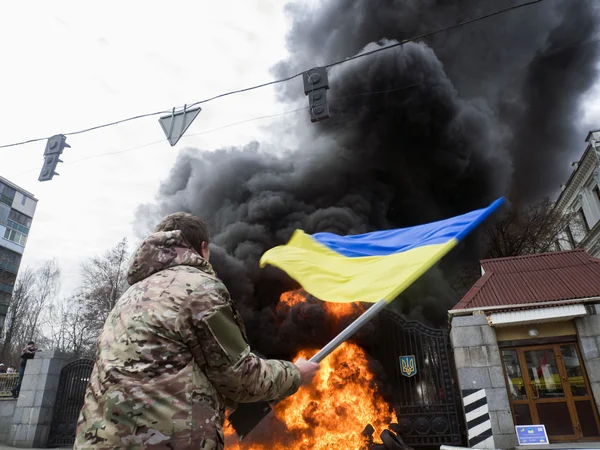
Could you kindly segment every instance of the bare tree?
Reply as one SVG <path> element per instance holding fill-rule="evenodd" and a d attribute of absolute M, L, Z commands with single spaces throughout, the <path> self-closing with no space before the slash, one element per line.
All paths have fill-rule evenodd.
<path fill-rule="evenodd" d="M 16 364 L 20 351 L 29 340 L 37 340 L 43 337 L 42 331 L 43 313 L 58 292 L 60 277 L 60 270 L 55 260 L 48 260 L 38 270 L 27 268 L 21 271 L 14 288 L 3 332 L 1 352 L 3 360 L 12 362 Z"/>
<path fill-rule="evenodd" d="M 26 268 L 20 273 L 12 293 L 12 297 L 9 306 L 3 330 L 2 339 L 2 344 L 0 352 L 0 359 L 3 361 L 12 361 L 15 357 L 16 348 L 20 343 L 24 327 L 24 319 L 29 309 L 31 297 L 35 282 L 35 271 L 30 268 Z"/>
<path fill-rule="evenodd" d="M 46 332 L 43 341 L 44 346 L 66 353 L 70 353 L 74 358 L 91 357 L 95 354 L 95 343 L 97 336 L 96 330 L 92 329 L 90 322 L 86 320 L 86 305 L 83 298 L 79 295 L 73 295 L 68 298 L 53 302 L 52 306 L 48 310 L 46 317 L 45 328 Z"/>
<path fill-rule="evenodd" d="M 482 255 L 484 259 L 519 256 L 529 254 L 549 252 L 576 247 L 573 237 L 573 231 L 578 229 L 580 225 L 573 214 L 560 212 L 554 209 L 554 205 L 546 198 L 535 204 L 526 204 L 514 202 L 511 207 L 500 220 L 489 225 L 481 231 L 482 241 L 482 246 L 487 251 Z M 475 261 L 464 268 L 457 276 L 453 284 L 456 291 L 462 296 L 470 288 L 480 275 L 479 263 Z"/>
<path fill-rule="evenodd" d="M 104 256 L 94 257 L 82 265 L 82 277 L 83 281 L 80 289 L 82 302 L 85 308 L 84 317 L 91 328 L 99 332 L 103 325 L 108 315 L 115 305 L 118 299 L 127 288 L 127 269 L 129 256 L 127 239 L 123 239 L 112 248 L 105 252 Z"/>
<path fill-rule="evenodd" d="M 485 229 L 485 237 L 488 247 L 487 258 L 496 258 L 554 251 L 564 248 L 572 248 L 573 244 L 570 240 L 569 231 L 581 225 L 575 220 L 573 214 L 556 211 L 548 198 L 532 205 L 524 205 L 516 204 L 509 210 L 504 218 L 492 226 Z"/>
<path fill-rule="evenodd" d="M 43 318 L 42 313 L 47 306 L 49 306 L 58 293 L 60 285 L 60 270 L 55 260 L 49 260 L 39 269 L 35 272 L 35 281 L 30 303 L 30 309 L 25 317 L 25 331 L 24 340 L 37 339 L 40 335 L 40 326 Z"/>

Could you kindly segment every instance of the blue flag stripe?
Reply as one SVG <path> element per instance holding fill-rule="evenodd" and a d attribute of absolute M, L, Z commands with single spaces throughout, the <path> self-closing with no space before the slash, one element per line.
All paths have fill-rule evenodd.
<path fill-rule="evenodd" d="M 341 236 L 331 233 L 317 233 L 312 236 L 316 241 L 339 254 L 348 257 L 384 256 L 407 251 L 419 247 L 446 243 L 452 239 L 461 240 L 471 231 L 479 225 L 503 204 L 504 199 L 500 198 L 486 208 L 470 212 L 463 215 L 440 221 L 418 226 L 400 229 L 388 230 L 350 236 Z"/>

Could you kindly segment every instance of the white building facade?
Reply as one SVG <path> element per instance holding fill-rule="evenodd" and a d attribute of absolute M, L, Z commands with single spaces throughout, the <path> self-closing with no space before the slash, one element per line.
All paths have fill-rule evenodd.
<path fill-rule="evenodd" d="M 37 199 L 30 193 L 0 176 L 0 334 L 1 334 L 19 268 L 37 205 Z"/>
<path fill-rule="evenodd" d="M 556 209 L 566 214 L 572 213 L 574 217 L 568 229 L 566 229 L 562 238 L 557 244 L 557 250 L 570 250 L 576 248 L 584 248 L 591 256 L 600 257 L 600 150 L 600 130 L 590 131 L 586 138 L 587 146 L 583 155 L 578 162 L 573 163 L 574 170 L 554 205 Z"/>

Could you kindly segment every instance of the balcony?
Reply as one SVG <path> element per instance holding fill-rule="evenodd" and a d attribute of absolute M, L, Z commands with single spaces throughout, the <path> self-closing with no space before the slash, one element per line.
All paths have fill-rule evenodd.
<path fill-rule="evenodd" d="M 10 294 L 12 294 L 14 286 L 9 284 L 3 283 L 0 282 L 0 292 L 4 292 Z"/>
<path fill-rule="evenodd" d="M 19 265 L 17 264 L 13 264 L 6 261 L 0 261 L 0 271 L 5 271 L 10 272 L 14 274 L 18 274 Z"/>

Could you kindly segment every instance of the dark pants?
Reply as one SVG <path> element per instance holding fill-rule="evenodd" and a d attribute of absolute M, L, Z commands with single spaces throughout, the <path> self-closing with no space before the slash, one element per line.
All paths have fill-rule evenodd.
<path fill-rule="evenodd" d="M 19 367 L 19 375 L 17 385 L 12 390 L 12 394 L 14 398 L 17 398 L 19 395 L 22 382 L 24 375 L 25 367 L 27 367 L 23 365 Z"/>

